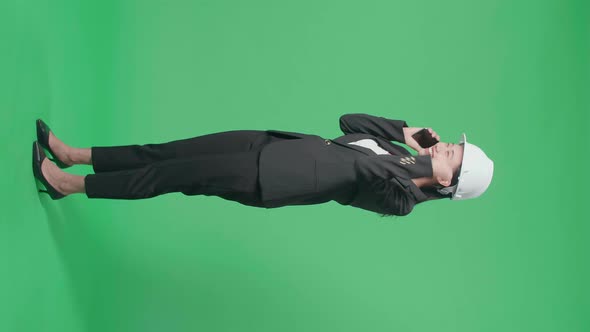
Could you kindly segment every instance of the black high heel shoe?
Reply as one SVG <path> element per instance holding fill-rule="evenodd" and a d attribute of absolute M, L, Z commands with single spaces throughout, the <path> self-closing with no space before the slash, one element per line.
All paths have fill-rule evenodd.
<path fill-rule="evenodd" d="M 56 163 L 57 166 L 63 169 L 73 166 L 66 164 L 57 158 L 57 156 L 49 146 L 49 135 L 51 130 L 47 124 L 41 119 L 36 119 L 37 136 L 37 140 L 41 146 L 49 151 L 54 158 L 47 158 Z"/>
<path fill-rule="evenodd" d="M 52 186 L 48 183 L 41 170 L 41 166 L 44 159 L 47 158 L 42 148 L 38 142 L 34 140 L 33 145 L 33 164 L 32 162 L 34 176 L 45 185 L 46 190 L 39 189 L 39 192 L 44 192 L 50 195 L 53 200 L 61 199 L 66 196 L 58 191 Z"/>

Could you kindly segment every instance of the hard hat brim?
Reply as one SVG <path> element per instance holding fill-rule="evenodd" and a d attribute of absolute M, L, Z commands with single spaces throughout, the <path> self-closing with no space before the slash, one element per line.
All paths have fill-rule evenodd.
<path fill-rule="evenodd" d="M 464 134 L 463 132 L 459 140 L 459 144 L 463 144 L 464 146 L 463 154 L 461 162 L 461 166 L 462 166 L 465 159 L 465 149 L 467 141 L 465 132 Z M 451 200 L 456 198 L 456 194 L 458 190 L 458 189 L 461 185 L 461 176 L 463 172 L 464 168 L 462 167 L 461 167 L 461 171 L 458 177 L 458 182 L 452 194 Z"/>
<path fill-rule="evenodd" d="M 459 141 L 459 144 L 462 144 L 467 142 L 466 138 L 466 134 L 464 133 L 463 132 Z"/>

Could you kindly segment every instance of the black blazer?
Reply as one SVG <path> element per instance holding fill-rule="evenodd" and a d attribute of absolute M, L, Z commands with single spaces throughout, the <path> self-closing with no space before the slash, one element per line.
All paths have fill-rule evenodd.
<path fill-rule="evenodd" d="M 406 121 L 389 119 L 363 114 L 347 114 L 340 117 L 340 128 L 346 134 L 335 139 L 325 139 L 316 135 L 274 130 L 267 130 L 268 134 L 285 139 L 266 145 L 261 151 L 259 162 L 259 178 L 263 203 L 268 208 L 290 205 L 316 204 L 333 200 L 344 205 L 349 205 L 386 215 L 406 215 L 411 212 L 415 204 L 431 199 L 412 182 L 411 178 L 432 177 L 432 165 L 430 156 L 414 156 L 404 148 L 389 141 L 405 142 L 402 128 L 407 126 Z M 370 149 L 347 143 L 366 138 L 375 139 L 379 146 L 393 155 L 379 155 Z"/>

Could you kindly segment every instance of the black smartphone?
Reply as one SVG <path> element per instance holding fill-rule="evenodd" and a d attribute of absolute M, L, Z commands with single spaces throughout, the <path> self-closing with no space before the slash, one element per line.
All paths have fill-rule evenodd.
<path fill-rule="evenodd" d="M 433 137 L 430 133 L 427 128 L 425 128 L 421 130 L 412 135 L 412 136 L 416 141 L 422 148 L 428 148 L 438 143 L 438 140 Z"/>

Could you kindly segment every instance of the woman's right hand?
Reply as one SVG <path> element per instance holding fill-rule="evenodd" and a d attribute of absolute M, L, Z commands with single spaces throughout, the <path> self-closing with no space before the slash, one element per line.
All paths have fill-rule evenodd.
<path fill-rule="evenodd" d="M 403 129 L 405 144 L 416 151 L 419 152 L 422 150 L 424 150 L 412 136 L 412 135 L 421 130 L 425 128 L 423 127 L 404 127 Z M 437 140 L 438 141 L 440 141 L 440 136 L 431 128 L 427 128 L 431 136 Z"/>

